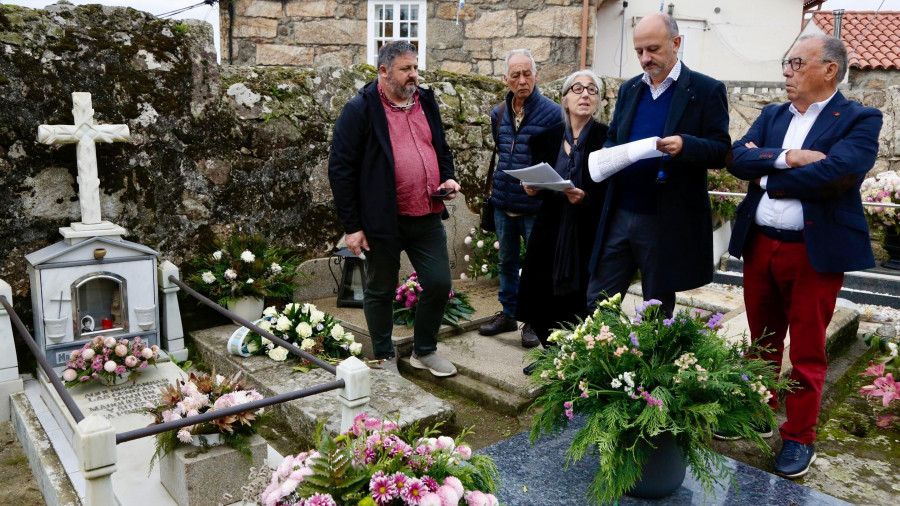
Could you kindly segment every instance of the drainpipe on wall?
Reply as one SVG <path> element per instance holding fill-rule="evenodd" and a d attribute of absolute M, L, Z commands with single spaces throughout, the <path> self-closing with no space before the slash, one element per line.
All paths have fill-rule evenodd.
<path fill-rule="evenodd" d="M 229 2 L 228 10 L 229 14 L 228 39 L 228 52 L 229 64 L 233 64 L 233 24 L 235 15 L 234 2 Z"/>
<path fill-rule="evenodd" d="M 581 55 L 580 62 L 580 69 L 586 69 L 587 36 L 588 24 L 589 6 L 590 0 L 583 0 L 582 23 Z"/>
<path fill-rule="evenodd" d="M 833 10 L 834 20 L 834 30 L 833 37 L 840 40 L 841 38 L 842 17 L 845 11 L 844 9 L 837 9 Z"/>

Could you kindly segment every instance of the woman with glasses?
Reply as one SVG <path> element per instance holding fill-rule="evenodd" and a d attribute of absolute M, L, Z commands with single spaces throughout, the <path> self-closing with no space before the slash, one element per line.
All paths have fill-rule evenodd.
<path fill-rule="evenodd" d="M 534 163 L 546 162 L 552 166 L 561 177 L 572 181 L 574 187 L 559 191 L 524 187 L 528 195 L 542 201 L 527 247 L 521 275 L 516 319 L 531 325 L 545 349 L 551 329 L 560 327 L 562 322 L 573 323 L 587 316 L 586 293 L 589 278 L 588 267 L 607 183 L 594 183 L 589 175 L 588 157 L 591 152 L 601 149 L 607 137 L 607 126 L 593 119 L 600 103 L 600 81 L 592 71 L 584 70 L 571 74 L 563 84 L 561 102 L 564 125 L 533 136 L 529 143 Z M 525 374 L 531 374 L 532 364 L 524 369 Z"/>

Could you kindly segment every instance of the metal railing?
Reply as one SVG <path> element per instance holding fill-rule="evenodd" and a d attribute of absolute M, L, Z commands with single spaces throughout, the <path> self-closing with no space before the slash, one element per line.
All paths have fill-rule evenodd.
<path fill-rule="evenodd" d="M 84 419 L 85 417 L 54 371 L 52 367 L 47 360 L 45 355 L 39 349 L 33 337 L 29 332 L 5 296 L 0 295 L 0 302 L 9 316 L 17 331 L 23 336 L 23 340 L 36 359 L 40 367 L 46 375 L 67 409 L 77 423 Z"/>
<path fill-rule="evenodd" d="M 861 201 L 863 206 L 879 207 L 894 208 L 900 208 L 900 204 L 889 203 L 871 202 Z M 746 196 L 746 193 L 712 191 L 708 191 L 708 194 L 712 196 L 727 196 L 740 197 L 742 198 Z"/>

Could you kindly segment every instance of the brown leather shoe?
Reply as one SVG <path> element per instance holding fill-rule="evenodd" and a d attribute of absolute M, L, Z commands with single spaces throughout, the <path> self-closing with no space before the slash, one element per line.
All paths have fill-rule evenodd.
<path fill-rule="evenodd" d="M 489 322 L 481 325 L 478 330 L 479 334 L 486 336 L 493 336 L 505 332 L 515 331 L 518 327 L 517 322 L 511 317 L 501 310 L 494 315 Z"/>
<path fill-rule="evenodd" d="M 538 337 L 532 328 L 530 324 L 524 324 L 522 328 L 521 335 L 521 343 L 524 348 L 533 348 L 538 346 L 541 344 Z"/>

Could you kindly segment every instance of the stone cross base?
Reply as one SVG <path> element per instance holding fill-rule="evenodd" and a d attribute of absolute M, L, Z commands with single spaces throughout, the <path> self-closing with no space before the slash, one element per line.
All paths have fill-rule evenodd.
<path fill-rule="evenodd" d="M 79 222 L 72 223 L 70 227 L 62 227 L 58 229 L 60 233 L 67 243 L 71 244 L 80 242 L 86 239 L 100 236 L 118 238 L 129 233 L 124 228 L 108 221 L 103 221 L 96 224 L 86 224 Z"/>
<path fill-rule="evenodd" d="M 160 480 L 179 506 L 215 506 L 228 502 L 223 499 L 223 494 L 228 494 L 234 499 L 239 499 L 242 494 L 240 487 L 247 483 L 251 465 L 257 468 L 264 465 L 267 454 L 267 443 L 261 436 L 255 435 L 251 440 L 252 464 L 240 453 L 227 446 L 214 446 L 205 453 L 200 453 L 200 448 L 185 444 L 179 445 L 176 450 L 160 459 Z"/>

